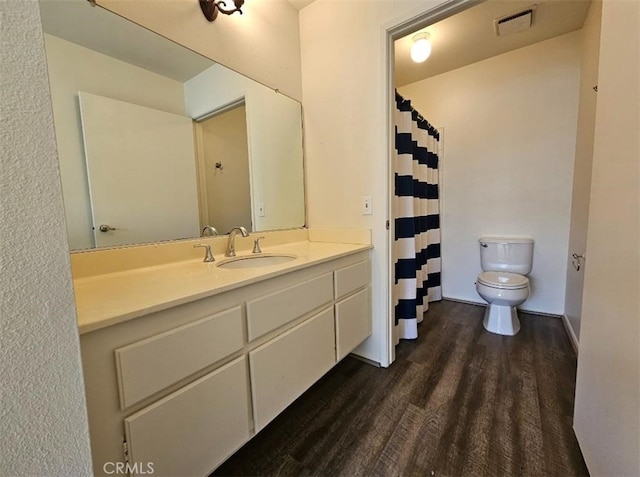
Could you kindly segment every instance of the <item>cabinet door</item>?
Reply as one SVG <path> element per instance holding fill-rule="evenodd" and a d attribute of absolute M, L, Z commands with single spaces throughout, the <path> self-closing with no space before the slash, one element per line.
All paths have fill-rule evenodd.
<path fill-rule="evenodd" d="M 118 349 L 115 352 L 122 410 L 136 403 L 227 356 L 243 347 L 242 310 L 239 306 Z"/>
<path fill-rule="evenodd" d="M 372 333 L 372 320 L 369 301 L 369 288 L 366 288 L 345 299 L 336 303 L 336 344 L 337 362 L 343 358 L 354 349 Z"/>
<path fill-rule="evenodd" d="M 210 472 L 250 438 L 250 428 L 248 384 L 246 357 L 241 357 L 146 408 L 125 419 L 125 427 L 130 456 L 130 463 L 144 469 L 153 463 L 154 475 L 163 476 L 203 476 Z"/>
<path fill-rule="evenodd" d="M 367 285 L 370 281 L 371 272 L 370 267 L 370 263 L 368 260 L 364 260 L 353 265 L 339 269 L 334 271 L 335 277 L 334 281 L 335 287 L 335 298 L 338 299 L 354 291 Z"/>
<path fill-rule="evenodd" d="M 286 288 L 266 296 L 251 300 L 247 302 L 247 317 L 249 342 L 287 323 L 329 303 L 333 298 L 333 277 L 330 273 L 300 283 L 296 283 Z"/>
<path fill-rule="evenodd" d="M 255 424 L 256 432 L 266 425 L 313 384 L 335 364 L 334 321 L 332 306 L 260 347 L 250 353 L 250 362 Z"/>

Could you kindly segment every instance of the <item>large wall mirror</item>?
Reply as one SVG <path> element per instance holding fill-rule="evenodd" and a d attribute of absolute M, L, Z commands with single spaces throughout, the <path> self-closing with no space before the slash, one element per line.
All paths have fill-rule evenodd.
<path fill-rule="evenodd" d="M 300 103 L 106 10 L 82 0 L 40 0 L 70 249 L 77 250 L 199 237 L 207 225 L 223 235 L 236 225 L 259 232 L 305 226 L 302 120 Z"/>

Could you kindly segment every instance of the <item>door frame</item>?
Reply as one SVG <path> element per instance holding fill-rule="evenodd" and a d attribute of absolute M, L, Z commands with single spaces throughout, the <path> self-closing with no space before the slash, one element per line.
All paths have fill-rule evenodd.
<path fill-rule="evenodd" d="M 197 183 L 197 187 L 199 206 L 200 230 L 209 225 L 208 221 L 209 215 L 205 164 L 205 158 L 204 141 L 202 127 L 202 123 L 209 119 L 232 110 L 243 105 L 247 108 L 246 99 L 244 95 L 217 108 L 207 112 L 193 119 Z M 252 164 L 249 144 L 247 144 L 247 151 L 249 162 L 249 169 L 251 214 L 252 226 L 255 222 L 253 200 L 252 176 L 251 172 Z M 249 133 L 249 126 L 247 121 L 247 136 Z"/>
<path fill-rule="evenodd" d="M 387 151 L 387 219 L 388 223 L 387 236 L 387 291 L 387 317 L 388 315 L 385 344 L 386 348 L 382 350 L 382 357 L 387 358 L 387 362 L 381 362 L 381 366 L 389 366 L 395 359 L 395 349 L 394 334 L 395 314 L 393 298 L 394 268 L 392 249 L 395 235 L 393 215 L 394 187 L 393 159 L 395 139 L 395 129 L 393 116 L 395 108 L 394 60 L 395 56 L 394 45 L 395 40 L 452 16 L 481 3 L 486 0 L 450 0 L 432 8 L 384 26 L 383 31 L 385 50 L 385 57 L 384 64 L 386 69 L 385 76 L 386 105 Z"/>

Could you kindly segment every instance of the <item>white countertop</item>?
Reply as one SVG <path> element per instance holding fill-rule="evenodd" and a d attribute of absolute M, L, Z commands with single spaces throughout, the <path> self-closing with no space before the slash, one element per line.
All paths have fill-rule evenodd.
<path fill-rule="evenodd" d="M 81 334 L 107 327 L 131 319 L 217 294 L 338 258 L 371 249 L 371 245 L 314 242 L 303 241 L 262 248 L 264 253 L 291 254 L 298 256 L 295 260 L 282 264 L 256 268 L 238 269 L 225 269 L 215 266 L 225 258 L 221 255 L 215 254 L 216 262 L 205 263 L 200 259 L 188 260 L 162 265 L 75 279 L 74 284 L 79 330 Z M 243 251 L 239 256 L 251 254 Z"/>

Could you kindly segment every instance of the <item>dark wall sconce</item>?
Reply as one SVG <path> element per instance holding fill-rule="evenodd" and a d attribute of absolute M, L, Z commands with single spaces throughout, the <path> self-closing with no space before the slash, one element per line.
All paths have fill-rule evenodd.
<path fill-rule="evenodd" d="M 242 14 L 241 8 L 243 5 L 245 0 L 233 0 L 235 8 L 231 9 L 227 9 L 225 0 L 199 0 L 200 6 L 204 15 L 210 23 L 215 20 L 219 12 L 229 16 L 235 12 Z"/>

